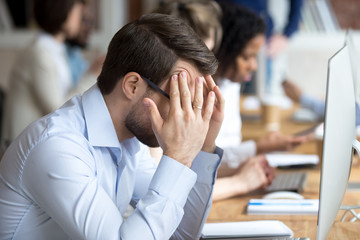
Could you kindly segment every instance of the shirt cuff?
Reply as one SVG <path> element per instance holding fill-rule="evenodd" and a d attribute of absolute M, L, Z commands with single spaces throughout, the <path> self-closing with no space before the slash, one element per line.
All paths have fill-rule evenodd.
<path fill-rule="evenodd" d="M 168 198 L 182 206 L 184 206 L 190 192 L 195 184 L 197 178 L 197 174 L 186 166 L 169 157 L 163 155 L 155 173 L 150 184 L 149 189 L 156 192 L 161 196 Z"/>
<path fill-rule="evenodd" d="M 193 162 L 191 168 L 193 171 L 197 173 L 197 182 L 208 184 L 213 184 L 215 179 L 216 173 L 221 161 L 223 155 L 223 151 L 221 148 L 217 147 L 216 146 L 215 153 L 209 153 L 201 151 L 196 157 Z"/>

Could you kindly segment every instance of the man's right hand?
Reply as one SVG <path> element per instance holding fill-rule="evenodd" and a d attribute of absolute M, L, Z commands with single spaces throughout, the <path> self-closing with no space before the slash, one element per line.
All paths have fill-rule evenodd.
<path fill-rule="evenodd" d="M 209 124 L 213 111 L 215 99 L 215 95 L 213 91 L 209 91 L 205 104 L 203 94 L 203 78 L 198 76 L 195 80 L 195 91 L 194 102 L 191 101 L 191 93 L 187 83 L 187 76 L 185 72 L 181 72 L 179 75 L 172 76 L 170 86 L 170 107 L 168 115 L 166 119 L 162 118 L 154 101 L 149 98 L 144 98 L 144 103 L 148 110 L 153 129 L 158 141 L 166 156 L 170 157 L 187 166 L 191 167 L 192 162 L 203 146 L 209 128 Z"/>

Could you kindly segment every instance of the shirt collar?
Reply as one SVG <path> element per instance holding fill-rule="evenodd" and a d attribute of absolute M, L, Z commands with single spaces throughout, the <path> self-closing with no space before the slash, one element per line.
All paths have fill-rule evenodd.
<path fill-rule="evenodd" d="M 90 144 L 94 146 L 113 147 L 120 148 L 120 144 L 118 140 L 116 132 L 109 112 L 99 88 L 96 84 L 93 86 L 83 94 L 82 102 L 88 137 Z"/>

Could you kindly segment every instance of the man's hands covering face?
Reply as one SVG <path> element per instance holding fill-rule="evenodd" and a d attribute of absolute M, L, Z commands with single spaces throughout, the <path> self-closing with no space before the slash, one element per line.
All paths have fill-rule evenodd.
<path fill-rule="evenodd" d="M 151 99 L 145 97 L 144 103 L 148 110 L 152 125 L 153 130 L 162 149 L 165 155 L 170 157 L 189 167 L 191 166 L 193 160 L 200 150 L 213 152 L 215 148 L 215 139 L 220 129 L 223 118 L 224 101 L 219 90 L 210 76 L 206 76 L 206 83 L 203 77 L 197 77 L 195 80 L 195 94 L 193 104 L 191 101 L 191 94 L 188 86 L 186 73 L 182 72 L 178 75 L 172 76 L 170 84 L 170 106 L 169 113 L 166 119 L 162 118 L 156 105 Z"/>

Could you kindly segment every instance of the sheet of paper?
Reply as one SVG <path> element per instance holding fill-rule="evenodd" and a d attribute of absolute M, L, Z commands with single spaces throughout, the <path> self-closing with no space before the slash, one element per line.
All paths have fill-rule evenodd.
<path fill-rule="evenodd" d="M 202 234 L 202 238 L 212 238 L 241 237 L 245 238 L 254 237 L 263 237 L 284 236 L 292 237 L 293 233 L 291 229 L 286 226 L 285 224 L 280 221 L 274 220 L 265 220 L 263 221 L 251 221 L 237 222 L 215 223 L 206 223 L 203 229 Z"/>
<path fill-rule="evenodd" d="M 271 153 L 265 155 L 270 165 L 274 167 L 289 166 L 302 165 L 306 165 L 310 164 L 315 165 L 319 163 L 319 159 L 318 155 L 314 154 L 296 154 L 276 153 Z"/>

